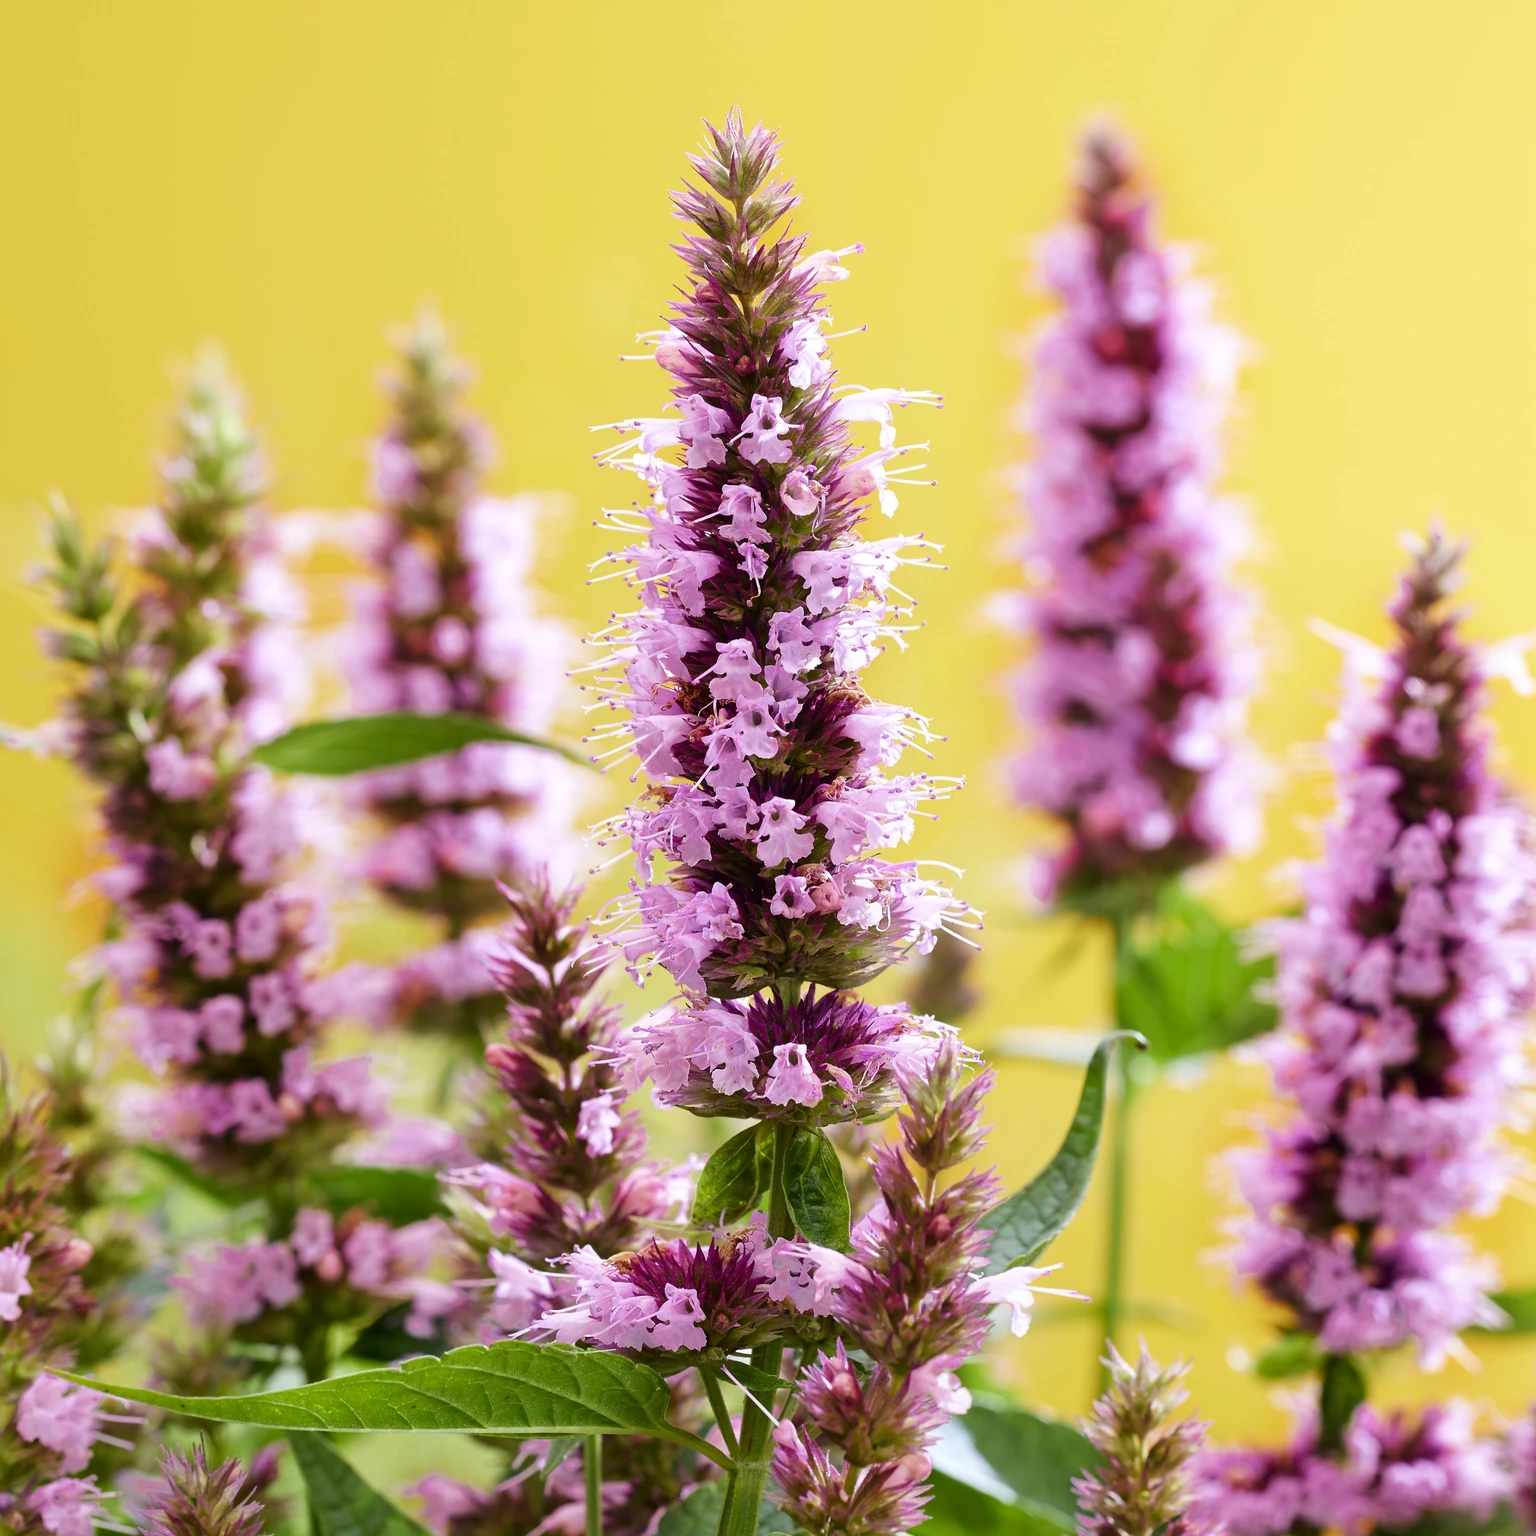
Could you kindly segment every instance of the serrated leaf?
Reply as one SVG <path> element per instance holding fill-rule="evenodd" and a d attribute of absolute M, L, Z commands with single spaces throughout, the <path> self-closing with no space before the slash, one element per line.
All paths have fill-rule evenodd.
<path fill-rule="evenodd" d="M 725 1492 L 725 1482 L 711 1482 L 697 1489 L 666 1512 L 656 1529 L 656 1536 L 716 1536 Z M 761 1502 L 757 1529 L 761 1536 L 794 1536 L 798 1529 L 787 1515 L 765 1499 Z"/>
<path fill-rule="evenodd" d="M 994 1209 L 980 1224 L 994 1232 L 987 1255 L 986 1274 L 996 1274 L 1016 1264 L 1033 1262 L 1067 1226 L 1079 1208 L 1090 1184 L 1101 1136 L 1108 1092 L 1108 1071 L 1115 1047 L 1122 1039 L 1134 1039 L 1144 1047 L 1138 1036 L 1120 1032 L 1104 1037 L 1088 1064 L 1076 1112 L 1058 1152 L 1033 1180 Z"/>
<path fill-rule="evenodd" d="M 531 1438 L 622 1432 L 656 1436 L 687 1444 L 724 1466 L 726 1459 L 698 1438 L 671 1425 L 666 1417 L 671 1395 L 665 1379 L 649 1367 L 619 1355 L 555 1344 L 503 1341 L 487 1346 L 468 1346 L 439 1357 L 420 1357 L 393 1368 L 369 1370 L 289 1389 L 232 1397 L 181 1397 L 147 1389 L 104 1385 L 71 1373 L 70 1378 L 117 1396 L 193 1417 L 287 1429 L 464 1432 Z"/>
<path fill-rule="evenodd" d="M 1238 933 L 1174 881 L 1162 893 L 1149 937 L 1138 937 L 1121 948 L 1115 977 L 1117 1022 L 1146 1036 L 1155 1060 L 1165 1062 L 1224 1050 L 1275 1028 L 1277 1020 L 1276 1006 L 1256 993 L 1274 974 L 1273 957 L 1245 957 Z"/>
<path fill-rule="evenodd" d="M 846 1253 L 851 1245 L 851 1205 L 840 1160 L 831 1142 L 822 1131 L 797 1128 L 786 1155 L 784 1175 L 785 1194 L 798 1231 L 810 1242 Z"/>
<path fill-rule="evenodd" d="M 258 747 L 251 754 L 256 761 L 283 772 L 324 776 L 342 776 L 409 763 L 448 753 L 482 741 L 515 743 L 554 753 L 589 768 L 590 760 L 560 743 L 514 730 L 486 717 L 464 714 L 421 715 L 401 711 L 305 723 Z"/>
<path fill-rule="evenodd" d="M 432 1536 L 426 1528 L 376 1491 L 334 1448 L 323 1435 L 299 1432 L 289 1435 L 289 1444 L 304 1480 L 310 1512 L 313 1536 Z"/>
<path fill-rule="evenodd" d="M 978 1399 L 958 1423 L 964 1430 L 977 1451 L 1023 1508 L 1037 1518 L 1065 1531 L 1074 1530 L 1077 1514 L 1077 1500 L 1071 1481 L 1102 1461 L 1086 1437 L 1072 1425 L 1041 1416 L 1001 1399 L 993 1401 Z"/>
<path fill-rule="evenodd" d="M 440 1182 L 435 1172 L 422 1168 L 337 1165 L 311 1173 L 310 1180 L 330 1210 L 337 1214 L 361 1206 L 371 1214 L 397 1227 L 447 1213 Z"/>
<path fill-rule="evenodd" d="M 760 1180 L 760 1160 L 758 1156 L 759 1127 L 754 1125 L 732 1137 L 711 1155 L 699 1177 L 692 1208 L 692 1220 L 699 1225 L 712 1226 L 724 1221 L 734 1221 L 756 1205 L 763 1186 Z"/>

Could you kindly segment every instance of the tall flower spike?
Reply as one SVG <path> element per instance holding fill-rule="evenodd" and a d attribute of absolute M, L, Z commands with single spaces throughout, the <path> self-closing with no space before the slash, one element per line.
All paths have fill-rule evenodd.
<path fill-rule="evenodd" d="M 1189 276 L 1187 254 L 1157 245 L 1150 200 L 1137 189 L 1125 145 L 1101 131 L 1085 141 L 1076 221 L 1050 236 L 1040 257 L 1045 281 L 1064 306 L 1033 347 L 1034 380 L 1021 414 L 1036 449 L 1019 482 L 1033 525 L 1022 547 L 1033 588 L 1006 600 L 1010 624 L 1033 641 L 1034 654 L 1014 680 L 1015 695 L 1034 742 L 1011 770 L 1018 797 L 1063 822 L 1068 844 L 1043 873 L 1041 894 L 1070 902 L 1106 885 L 1157 880 L 1255 840 L 1254 768 L 1241 735 L 1257 665 L 1247 634 L 1248 600 L 1233 586 L 1229 569 L 1248 541 L 1240 511 L 1212 491 L 1221 469 L 1221 432 L 1242 351 L 1237 337 L 1212 321 L 1210 288 Z"/>
<path fill-rule="evenodd" d="M 1475 1435 L 1470 1407 L 1459 1401 L 1387 1418 L 1362 1401 L 1365 1380 L 1353 1355 L 1413 1342 L 1429 1368 L 1460 1347 L 1459 1330 L 1503 1319 L 1487 1297 L 1495 1272 L 1449 1224 L 1497 1206 L 1511 1166 L 1500 1140 L 1526 1076 L 1521 1017 L 1532 1003 L 1536 870 L 1529 817 L 1489 772 L 1490 734 L 1483 716 L 1487 680 L 1507 657 L 1470 647 L 1449 604 L 1462 552 L 1436 532 L 1418 546 L 1391 613 L 1395 642 L 1386 654 L 1348 636 L 1345 703 L 1330 738 L 1340 800 L 1321 859 L 1303 877 L 1304 915 L 1275 926 L 1282 1029 L 1264 1045 L 1278 1088 L 1295 1101 L 1295 1115 L 1233 1161 L 1250 1212 L 1236 1227 L 1235 1267 L 1287 1311 L 1287 1332 L 1315 1345 L 1323 1378 L 1317 1405 L 1283 1451 L 1215 1450 L 1202 1458 L 1202 1506 L 1237 1536 L 1276 1536 L 1300 1521 L 1357 1529 L 1412 1526 L 1423 1515 L 1466 1510 L 1481 1518 L 1510 1491 L 1497 1443 Z"/>
<path fill-rule="evenodd" d="M 1201 1447 L 1207 1425 L 1174 1416 L 1188 1396 L 1181 1383 L 1189 1368 L 1182 1362 L 1166 1368 L 1157 1365 L 1143 1343 L 1136 1365 L 1129 1364 L 1110 1343 L 1106 1346 L 1110 1385 L 1082 1427 L 1104 1462 L 1090 1474 L 1073 1482 L 1084 1513 L 1079 1518 L 1079 1536 L 1214 1536 L 1221 1528 L 1190 1512 L 1194 1493 L 1188 1466 Z"/>
<path fill-rule="evenodd" d="M 146 1536 L 260 1536 L 267 1529 L 264 1507 L 257 1495 L 257 1484 L 237 1459 L 209 1468 L 206 1449 L 200 1442 L 188 1453 L 173 1447 L 161 1451 L 161 1484 L 145 1503 L 143 1529 Z"/>
<path fill-rule="evenodd" d="M 1368 679 L 1355 666 L 1331 744 L 1340 801 L 1322 859 L 1303 876 L 1304 916 L 1275 926 L 1283 1028 L 1265 1048 L 1278 1088 L 1294 1100 L 1297 1113 L 1236 1165 L 1252 1214 L 1241 1229 L 1235 1263 L 1331 1355 L 1386 1348 L 1412 1340 L 1429 1366 L 1437 1365 L 1465 1327 L 1499 1320 L 1485 1294 L 1496 1283 L 1491 1268 L 1447 1228 L 1464 1216 L 1490 1213 L 1500 1200 L 1511 1166 L 1500 1140 L 1527 1072 L 1522 1055 L 1523 1014 L 1530 1005 L 1536 946 L 1536 870 L 1529 817 L 1491 775 L 1484 705 L 1489 662 L 1459 636 L 1459 615 L 1448 608 L 1462 552 L 1436 532 L 1418 549 L 1391 613 L 1396 639 Z"/>
<path fill-rule="evenodd" d="M 559 1299 L 574 1300 L 582 1274 L 624 1252 L 636 1262 L 654 1228 L 673 1223 L 690 1202 L 692 1168 L 666 1172 L 645 1160 L 645 1133 L 610 1060 L 619 1014 L 597 993 L 612 957 L 587 923 L 572 919 L 582 893 L 578 887 L 556 896 L 543 876 L 504 889 L 510 912 L 491 964 L 506 999 L 508 1024 L 504 1037 L 486 1049 L 487 1065 L 507 1104 L 503 1112 L 488 1109 L 477 1137 L 501 1136 L 498 1160 L 453 1170 L 443 1179 L 468 1193 L 469 1209 L 461 1208 L 460 1234 L 493 1276 L 489 1300 L 478 1321 L 481 1339 L 518 1335 Z M 488 1495 L 439 1476 L 421 1488 L 434 1527 L 457 1536 L 553 1521 L 581 1521 L 586 1491 L 579 1461 L 542 1472 L 543 1456 L 523 1447 L 506 1478 Z M 615 1536 L 639 1535 L 709 1468 L 682 1462 L 649 1440 L 609 1436 L 603 1448 L 604 1528 Z M 702 1428 L 702 1395 L 675 1379 L 672 1422 Z M 554 1263 L 574 1249 L 581 1257 L 566 1264 Z"/>
<path fill-rule="evenodd" d="M 599 637 L 619 672 L 602 697 L 628 717 L 610 728 L 650 780 L 643 797 L 611 827 L 630 838 L 639 868 L 617 939 L 635 969 L 657 960 L 690 997 L 680 1014 L 655 1017 L 636 1039 L 635 1071 L 699 1112 L 843 1120 L 888 1110 L 890 1073 L 912 1026 L 841 996 L 910 951 L 925 952 L 962 905 L 914 866 L 881 857 L 909 837 L 919 807 L 948 793 L 949 783 L 924 775 L 888 776 L 906 745 L 928 734 L 912 711 L 871 700 L 857 676 L 889 638 L 900 639 L 897 568 L 926 561 L 931 545 L 919 536 L 864 542 L 856 534 L 865 501 L 887 483 L 894 447 L 893 409 L 934 400 L 928 393 L 838 386 L 825 352 L 827 253 L 805 256 L 803 238 L 775 232 L 796 202 L 787 182 L 776 180 L 777 139 L 733 115 L 692 161 L 703 186 L 676 194 L 689 284 L 656 351 L 672 382 L 671 414 L 619 423 L 627 439 L 603 458 L 639 474 L 653 496 L 642 511 L 613 514 L 615 528 L 648 536 L 613 559 L 631 562 L 642 605 Z M 849 440 L 851 424 L 878 423 L 880 447 L 861 456 Z"/>
<path fill-rule="evenodd" d="M 250 745 L 280 727 L 286 706 L 275 684 L 292 673 L 265 615 L 290 603 L 271 534 L 252 506 L 258 487 L 255 450 L 237 395 L 216 368 L 196 372 L 179 418 L 176 454 L 165 464 L 162 504 L 134 548 L 143 589 L 125 601 L 111 573 L 109 551 L 87 549 L 67 515 L 54 520 L 52 582 L 70 628 L 51 637 L 54 652 L 77 667 L 66 716 L 71 755 L 104 792 L 102 811 L 112 862 L 96 883 L 119 908 L 121 933 L 99 955 L 116 982 L 137 1054 L 166 1084 L 148 1095 L 145 1131 L 234 1183 L 252 1187 L 275 1170 L 305 1167 L 380 1109 L 363 1060 L 312 1066 L 314 1040 L 339 1000 L 314 979 L 328 918 L 319 896 L 286 878 L 306 836 L 301 803 L 246 758 Z"/>
<path fill-rule="evenodd" d="M 568 638 L 563 627 L 539 613 L 529 583 L 540 504 L 535 496 L 501 500 L 483 494 L 480 477 L 490 452 L 487 434 L 460 404 L 467 371 L 450 356 L 441 325 L 429 314 L 401 340 L 389 425 L 374 446 L 374 495 L 381 509 L 368 548 L 379 581 L 356 590 L 346 645 L 348 674 L 357 710 L 481 714 L 512 728 L 545 735 L 558 701 Z M 552 754 L 511 744 L 485 742 L 417 764 L 367 775 L 355 788 L 357 802 L 375 815 L 381 828 L 366 857 L 365 870 L 377 889 L 395 904 L 435 917 L 442 942 L 403 961 L 394 977 L 395 1015 L 405 1026 L 450 1038 L 476 1057 L 501 1009 L 498 988 L 488 964 L 493 937 L 484 923 L 501 910 L 497 884 L 551 868 L 561 880 L 573 872 L 578 846 L 570 826 L 575 790 L 573 771 Z"/>

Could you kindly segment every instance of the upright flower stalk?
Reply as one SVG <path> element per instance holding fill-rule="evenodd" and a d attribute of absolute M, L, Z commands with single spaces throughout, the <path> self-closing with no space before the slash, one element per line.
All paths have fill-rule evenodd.
<path fill-rule="evenodd" d="M 499 1160 L 454 1170 L 443 1178 L 467 1195 L 459 1230 L 495 1279 L 488 1306 L 470 1309 L 483 1339 L 524 1333 L 571 1283 L 554 1261 L 577 1249 L 596 1261 L 640 1249 L 658 1230 L 675 1230 L 691 1198 L 692 1168 L 667 1171 L 647 1160 L 644 1128 L 626 1101 L 611 1054 L 620 1028 L 618 1012 L 597 992 L 613 956 L 587 923 L 574 920 L 580 889 L 555 894 L 544 876 L 505 889 L 509 911 L 491 964 L 506 999 L 507 1028 L 486 1050 L 487 1067 L 505 1099 L 505 1113 L 494 1118 L 503 1146 Z M 589 1441 L 573 1462 L 545 1470 L 545 1447 L 520 1447 L 508 1476 L 489 1495 L 437 1475 L 420 1486 L 430 1523 L 447 1536 L 471 1536 L 494 1520 L 511 1529 L 550 1521 L 561 1530 L 584 1513 L 592 1476 L 608 1536 L 643 1536 L 658 1515 L 712 1470 L 687 1451 L 636 1437 L 614 1437 L 600 1451 Z M 701 1392 L 675 1380 L 672 1420 L 699 1429 L 707 1406 Z"/>
<path fill-rule="evenodd" d="M 1105 1361 L 1111 1384 L 1082 1425 L 1085 1435 L 1103 1459 L 1099 1467 L 1073 1482 L 1083 1511 L 1077 1524 L 1081 1536 L 1219 1536 L 1221 1527 L 1192 1510 L 1195 1498 L 1191 1464 L 1203 1445 L 1207 1424 L 1176 1416 L 1188 1395 L 1181 1383 L 1189 1368 L 1181 1362 L 1165 1368 L 1152 1359 L 1143 1341 L 1135 1366 L 1124 1359 L 1110 1342 Z"/>
<path fill-rule="evenodd" d="M 266 1238 L 192 1255 L 178 1280 L 195 1324 L 221 1334 L 240 1327 L 266 1342 L 295 1345 L 310 1375 L 325 1374 L 330 1324 L 411 1296 L 433 1252 L 436 1226 L 399 1233 L 352 1210 L 336 1222 L 312 1184 L 334 1150 L 385 1116 L 367 1057 L 323 1060 L 326 1026 L 351 1009 L 345 982 L 320 974 L 329 924 L 323 899 L 296 879 L 298 855 L 313 830 L 300 801 L 250 760 L 250 748 L 283 728 L 300 666 L 278 620 L 291 604 L 272 531 L 255 506 L 259 485 L 255 446 L 236 395 L 219 370 L 207 365 L 195 374 L 178 420 L 176 451 L 164 467 L 161 503 L 135 541 L 134 590 L 121 590 L 109 546 L 89 548 L 65 513 L 53 522 L 51 579 L 66 625 L 50 637 L 53 651 L 75 669 L 62 732 L 77 766 L 100 787 L 109 863 L 96 880 L 113 905 L 115 935 L 98 953 L 113 980 L 135 1052 L 162 1082 L 142 1095 L 135 1114 L 142 1134 L 167 1146 L 205 1176 L 266 1206 Z"/>
<path fill-rule="evenodd" d="M 1031 526 L 1020 550 L 1032 584 L 1004 599 L 1003 617 L 1032 647 L 1011 688 L 1032 743 L 1010 766 L 1016 797 L 1060 822 L 1066 844 L 1036 871 L 1037 894 L 1062 909 L 1098 914 L 1111 922 L 1117 972 L 1138 915 L 1153 909 L 1159 886 L 1213 857 L 1253 847 L 1257 831 L 1254 764 L 1242 733 L 1257 668 L 1248 635 L 1249 602 L 1232 581 L 1232 565 L 1247 543 L 1241 511 L 1215 491 L 1223 463 L 1222 432 L 1242 351 L 1238 337 L 1211 319 L 1211 287 L 1191 276 L 1187 252 L 1158 243 L 1150 198 L 1139 188 L 1126 146 L 1106 132 L 1094 132 L 1084 142 L 1075 220 L 1049 236 L 1041 251 L 1042 276 L 1061 306 L 1032 348 L 1033 379 L 1020 416 L 1035 448 L 1018 481 Z M 1121 1072 L 1112 1152 L 1110 1233 L 1102 1309 L 1106 1337 L 1114 1338 L 1123 1313 L 1128 1189 L 1126 1152 L 1132 1079 Z"/>
<path fill-rule="evenodd" d="M 1224 1452 L 1210 1462 L 1211 1493 L 1237 1534 L 1286 1529 L 1296 1512 L 1327 1508 L 1329 1525 L 1338 1523 L 1329 1490 L 1390 1526 L 1433 1511 L 1489 1507 L 1502 1493 L 1489 1447 L 1473 1438 L 1468 1412 L 1457 1405 L 1383 1419 L 1366 1404 L 1362 1357 L 1411 1343 L 1428 1369 L 1461 1350 L 1459 1331 L 1502 1319 L 1488 1298 L 1496 1273 L 1450 1225 L 1497 1207 L 1512 1166 L 1503 1138 L 1528 1075 L 1521 1044 L 1536 960 L 1536 865 L 1528 816 L 1491 774 L 1485 684 L 1510 658 L 1466 643 L 1450 604 L 1462 551 L 1435 532 L 1418 547 L 1391 612 L 1395 640 L 1386 654 L 1351 639 L 1347 698 L 1330 742 L 1340 801 L 1322 859 L 1303 876 L 1304 915 L 1275 927 L 1284 1028 L 1266 1050 L 1276 1082 L 1295 1110 L 1235 1165 L 1249 1212 L 1238 1226 L 1234 1265 L 1287 1313 L 1287 1351 L 1320 1373 L 1319 1410 L 1284 1454 Z M 1393 1479 L 1385 1470 L 1402 1461 L 1420 1469 Z"/>
<path fill-rule="evenodd" d="M 490 453 L 488 434 L 460 403 L 467 372 L 449 353 L 442 327 L 428 315 L 404 336 L 390 389 L 392 419 L 374 446 L 374 494 L 380 510 L 367 541 L 376 582 L 357 588 L 346 644 L 347 671 L 358 711 L 479 714 L 521 731 L 544 735 L 561 695 L 567 636 L 562 626 L 538 612 L 530 582 L 538 498 L 495 499 L 483 493 L 481 478 Z M 578 846 L 569 826 L 575 789 L 571 769 L 552 754 L 513 744 L 482 742 L 423 762 L 370 774 L 355 786 L 357 799 L 380 827 L 364 859 L 367 877 L 390 902 L 435 918 L 442 939 L 395 968 L 393 1009 L 400 1024 L 455 1042 L 458 1056 L 478 1056 L 500 1011 L 500 992 L 488 964 L 494 937 L 486 923 L 502 909 L 497 884 L 549 868 L 561 879 L 571 874 Z"/>

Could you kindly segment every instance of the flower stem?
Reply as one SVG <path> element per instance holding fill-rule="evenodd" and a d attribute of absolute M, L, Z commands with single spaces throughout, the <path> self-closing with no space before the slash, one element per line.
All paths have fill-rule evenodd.
<path fill-rule="evenodd" d="M 749 1399 L 744 1404 L 736 1463 L 738 1470 L 730 1478 L 718 1528 L 718 1536 L 756 1536 L 760 1506 L 770 1458 L 769 1442 L 772 1426 L 770 1416 Z M 794 1128 L 778 1121 L 773 1126 L 773 1153 L 767 1229 L 769 1240 L 793 1236 L 794 1230 L 784 1186 L 784 1173 Z M 777 1376 L 783 1365 L 783 1343 L 777 1339 L 756 1347 L 750 1359 L 754 1369 Z M 790 995 L 781 989 L 788 1004 Z M 772 1407 L 771 1395 L 766 1406 Z"/>
<path fill-rule="evenodd" d="M 585 1536 L 602 1536 L 603 1528 L 602 1497 L 602 1436 L 593 1434 L 585 1440 L 584 1457 L 586 1513 Z"/>
<path fill-rule="evenodd" d="M 1129 1218 L 1129 1140 L 1134 1084 L 1127 1060 L 1129 1052 L 1116 1052 L 1111 1069 L 1115 1095 L 1112 1116 L 1108 1230 L 1102 1306 L 1103 1336 L 1095 1349 L 1099 1360 L 1098 1395 L 1108 1391 L 1113 1381 L 1104 1358 L 1104 1342 L 1115 1343 L 1125 1310 L 1125 1273 Z M 1124 1028 L 1118 1006 L 1120 973 L 1130 951 L 1132 915 L 1117 912 L 1113 919 L 1113 982 L 1116 1028 Z"/>

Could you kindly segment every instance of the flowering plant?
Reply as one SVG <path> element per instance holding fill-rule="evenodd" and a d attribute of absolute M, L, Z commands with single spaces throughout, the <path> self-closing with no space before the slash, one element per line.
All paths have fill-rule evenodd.
<path fill-rule="evenodd" d="M 923 1509 L 933 1433 L 968 1401 L 954 1371 L 984 1340 L 992 1307 L 1006 1303 L 1021 1334 L 1043 1271 L 1031 1263 L 1072 1216 L 1087 1184 L 1102 1115 L 1107 1057 L 1098 1053 L 1067 1145 L 1042 1178 L 1001 1204 L 991 1175 L 963 1170 L 980 1148 L 982 1102 L 992 1080 L 950 1030 L 899 1007 L 868 1005 L 849 990 L 966 917 L 966 907 L 915 865 L 885 856 L 909 837 L 917 808 L 949 791 L 943 780 L 887 772 L 927 726 L 909 710 L 871 700 L 858 674 L 899 629 L 895 569 L 931 547 L 915 536 L 861 543 L 856 527 L 869 497 L 895 511 L 893 409 L 933 398 L 912 391 L 839 388 L 828 358 L 821 284 L 846 275 L 837 253 L 811 254 L 781 227 L 796 199 L 776 174 L 777 142 L 733 115 L 692 162 L 702 185 L 677 195 L 690 283 L 655 351 L 673 383 L 673 414 L 625 422 L 627 441 L 607 457 L 639 473 L 650 503 L 618 524 L 645 537 L 627 551 L 642 606 L 602 635 L 617 668 L 601 695 L 650 781 L 640 801 L 607 829 L 633 844 L 638 873 L 601 942 L 569 924 L 569 909 L 538 885 L 512 893 L 513 923 L 498 968 L 512 1005 L 510 1034 L 488 1056 L 511 1101 L 507 1161 L 453 1174 L 511 1250 L 488 1255 L 496 1280 L 482 1343 L 385 1371 L 244 1397 L 191 1399 L 132 1389 L 128 1395 L 190 1414 L 278 1426 L 418 1427 L 582 1440 L 587 1529 L 626 1499 L 603 1475 L 602 1435 L 637 1436 L 686 1451 L 693 1479 L 708 1465 L 724 1475 L 690 1497 L 717 1499 L 719 1530 L 741 1536 L 757 1530 L 764 1492 L 812 1536 L 905 1531 Z M 682 1222 L 669 1183 L 641 1163 L 638 1126 L 622 1099 L 647 1080 L 661 1103 L 754 1121 L 710 1158 Z M 615 1039 L 607 1013 L 584 1000 L 609 951 L 643 974 L 658 963 L 679 987 L 677 998 Z M 829 1127 L 882 1120 L 896 1111 L 898 1135 L 870 1157 L 877 1198 L 856 1223 Z M 675 1410 L 679 1379 L 692 1377 L 714 1420 L 706 1438 Z M 478 1513 L 439 1487 L 444 1523 Z M 849 429 L 875 425 L 879 446 L 858 453 Z"/>

